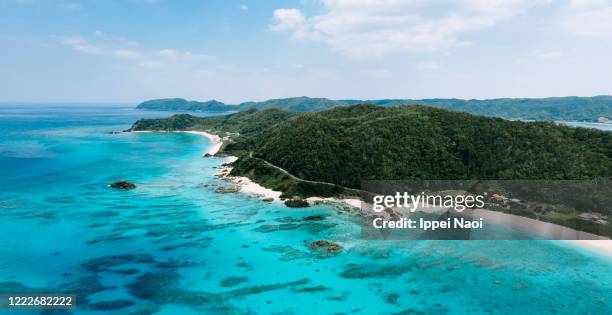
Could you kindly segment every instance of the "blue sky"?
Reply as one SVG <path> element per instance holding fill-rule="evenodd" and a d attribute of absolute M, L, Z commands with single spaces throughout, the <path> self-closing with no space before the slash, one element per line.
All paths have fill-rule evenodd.
<path fill-rule="evenodd" d="M 104 0 L 72 1 L 0 0 L 0 102 L 137 102 L 151 98 L 174 97 L 202 100 L 217 99 L 228 103 L 303 95 L 339 99 L 412 98 L 456 97 L 461 98 L 532 97 L 576 95 L 588 96 L 612 93 L 612 0 L 353 0 L 241 1 Z"/>

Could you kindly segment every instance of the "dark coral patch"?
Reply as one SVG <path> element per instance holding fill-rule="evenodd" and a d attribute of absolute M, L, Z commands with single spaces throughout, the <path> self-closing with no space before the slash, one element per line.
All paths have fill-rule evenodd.
<path fill-rule="evenodd" d="M 111 301 L 103 301 L 89 304 L 89 307 L 94 310 L 103 311 L 116 310 L 131 306 L 135 304 L 135 302 L 130 300 L 113 300 Z"/>
<path fill-rule="evenodd" d="M 232 287 L 240 284 L 246 282 L 248 282 L 248 278 L 247 277 L 235 276 L 231 276 L 233 277 L 228 277 L 220 281 L 220 286 L 225 287 Z"/>

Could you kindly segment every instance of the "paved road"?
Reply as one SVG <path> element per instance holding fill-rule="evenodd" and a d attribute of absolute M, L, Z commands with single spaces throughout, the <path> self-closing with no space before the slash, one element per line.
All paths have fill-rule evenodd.
<path fill-rule="evenodd" d="M 358 191 L 358 190 L 346 187 L 332 183 L 320 181 L 315 181 L 303 179 L 296 176 L 292 174 L 286 170 L 267 161 L 263 159 L 259 158 L 256 158 L 262 161 L 269 166 L 274 168 L 284 173 L 290 177 L 296 180 L 309 183 L 326 185 L 331 186 L 339 186 L 344 188 L 345 189 L 349 190 Z M 254 157 L 251 151 L 249 154 L 250 157 Z"/>

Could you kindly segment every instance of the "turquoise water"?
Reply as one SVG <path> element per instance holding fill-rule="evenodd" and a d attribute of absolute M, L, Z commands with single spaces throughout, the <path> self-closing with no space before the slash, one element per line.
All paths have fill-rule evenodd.
<path fill-rule="evenodd" d="M 77 295 L 77 314 L 356 314 L 482 314 L 608 314 L 612 312 L 612 259 L 558 242 L 546 241 L 366 241 L 360 239 L 360 220 L 334 207 L 321 205 L 299 210 L 262 202 L 248 195 L 215 193 L 214 187 L 225 183 L 213 176 L 221 158 L 202 158 L 201 154 L 209 144 L 205 138 L 187 134 L 107 134 L 108 131 L 126 129 L 136 118 L 162 116 L 169 113 L 138 112 L 125 107 L 68 107 L 0 106 L 0 293 L 71 293 Z M 321 238 L 342 244 L 344 251 L 336 255 L 324 256 L 310 250 L 306 244 Z M 108 188 L 106 184 L 122 178 L 135 182 L 139 187 L 131 191 L 118 191 Z M 306 215 L 324 215 L 323 221 L 303 221 Z M 45 313 L 30 309 L 19 314 Z"/>
<path fill-rule="evenodd" d="M 612 131 L 612 124 L 608 123 L 583 122 L 573 121 L 559 121 L 559 123 L 574 127 L 579 127 L 595 129 L 603 130 L 608 131 Z"/>

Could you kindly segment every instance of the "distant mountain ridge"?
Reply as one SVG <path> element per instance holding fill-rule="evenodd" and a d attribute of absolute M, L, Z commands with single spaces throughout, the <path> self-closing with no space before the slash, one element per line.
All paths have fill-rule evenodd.
<path fill-rule="evenodd" d="M 141 103 L 136 107 L 137 109 L 158 110 L 181 111 L 239 111 L 249 109 L 259 109 L 276 108 L 302 112 L 313 112 L 333 108 L 333 107 L 350 105 L 350 102 L 332 100 L 325 98 L 295 97 L 294 98 L 272 99 L 261 102 L 248 101 L 235 105 L 229 105 L 215 100 L 211 100 L 203 102 L 197 101 L 190 101 L 180 98 L 173 98 L 149 100 Z"/>
<path fill-rule="evenodd" d="M 385 106 L 409 105 L 414 104 L 444 108 L 467 112 L 472 114 L 499 117 L 507 119 L 538 120 L 559 120 L 596 121 L 601 117 L 612 118 L 612 96 L 577 97 L 573 96 L 565 97 L 535 98 L 507 98 L 480 100 L 474 99 L 469 100 L 461 99 L 391 99 L 369 100 L 333 100 L 325 98 L 312 98 L 303 96 L 298 97 L 279 99 L 272 99 L 260 102 L 245 102 L 235 105 L 229 105 L 219 101 L 213 100 L 203 102 L 197 101 L 190 101 L 180 98 L 156 99 L 143 102 L 138 105 L 137 109 L 169 111 L 239 111 L 249 109 L 258 109 L 277 108 L 301 112 L 315 112 L 329 109 L 340 106 L 346 106 L 360 104 L 371 104 Z"/>

